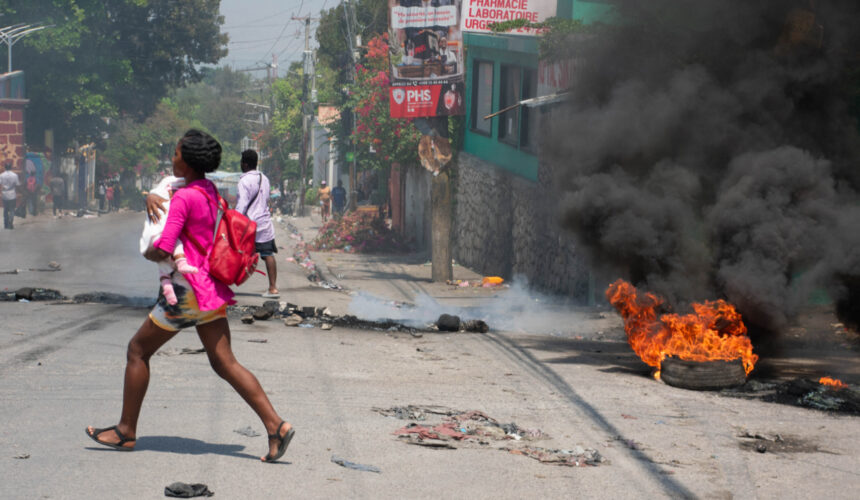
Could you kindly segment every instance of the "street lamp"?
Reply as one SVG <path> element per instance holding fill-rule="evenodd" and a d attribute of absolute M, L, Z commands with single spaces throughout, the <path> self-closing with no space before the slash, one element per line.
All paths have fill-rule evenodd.
<path fill-rule="evenodd" d="M 26 35 L 54 26 L 52 25 L 43 25 L 39 23 L 29 24 L 20 23 L 14 25 L 8 26 L 0 29 L 0 42 L 6 43 L 8 48 L 8 72 L 12 72 L 12 48 L 15 43 Z"/>

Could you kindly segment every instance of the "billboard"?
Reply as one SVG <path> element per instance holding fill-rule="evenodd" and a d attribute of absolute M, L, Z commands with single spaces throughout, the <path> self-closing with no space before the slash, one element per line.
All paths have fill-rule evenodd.
<path fill-rule="evenodd" d="M 389 0 L 390 52 L 390 114 L 395 118 L 446 116 L 464 114 L 464 81 L 465 66 L 460 26 L 461 0 Z"/>
<path fill-rule="evenodd" d="M 525 19 L 534 23 L 544 21 L 548 18 L 556 15 L 557 0 L 463 0 L 462 17 L 462 32 L 490 33 L 489 24 L 519 19 Z M 505 32 L 505 34 L 524 35 L 533 35 L 538 34 L 538 30 L 526 27 L 522 27 Z"/>

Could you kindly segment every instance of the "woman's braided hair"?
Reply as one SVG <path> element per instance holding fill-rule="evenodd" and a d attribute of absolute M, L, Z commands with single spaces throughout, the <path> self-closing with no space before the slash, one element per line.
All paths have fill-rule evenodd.
<path fill-rule="evenodd" d="M 180 141 L 180 149 L 182 158 L 188 166 L 192 168 L 199 173 L 203 174 L 212 172 L 216 170 L 220 164 L 222 149 L 220 143 L 210 135 L 197 129 L 190 129 L 184 135 Z"/>

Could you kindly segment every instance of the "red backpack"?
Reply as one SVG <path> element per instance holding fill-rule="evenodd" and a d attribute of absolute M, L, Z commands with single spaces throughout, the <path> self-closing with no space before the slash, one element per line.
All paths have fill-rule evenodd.
<path fill-rule="evenodd" d="M 255 248 L 256 223 L 236 210 L 229 209 L 225 200 L 218 195 L 218 211 L 215 224 L 216 230 L 213 236 L 213 247 L 208 257 L 210 274 L 220 281 L 228 285 L 240 285 L 249 279 L 255 271 L 260 257 Z M 198 186 L 191 186 L 205 195 L 208 201 L 212 204 L 212 199 L 207 192 Z M 207 253 L 196 240 L 188 237 L 203 254 Z"/>

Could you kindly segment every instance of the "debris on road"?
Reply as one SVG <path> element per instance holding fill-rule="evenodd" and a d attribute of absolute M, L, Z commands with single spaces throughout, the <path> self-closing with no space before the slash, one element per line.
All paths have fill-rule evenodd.
<path fill-rule="evenodd" d="M 215 493 L 208 489 L 207 485 L 200 483 L 191 484 L 179 482 L 175 482 L 165 487 L 164 492 L 165 496 L 169 497 L 188 498 L 201 496 L 210 497 Z"/>
<path fill-rule="evenodd" d="M 523 455 L 537 460 L 542 463 L 555 465 L 576 467 L 589 466 L 596 466 L 606 462 L 605 458 L 596 450 L 592 449 L 588 449 L 578 446 L 571 450 L 548 449 L 538 447 L 526 446 L 521 448 L 509 449 L 510 454 Z"/>
<path fill-rule="evenodd" d="M 426 420 L 428 414 L 443 415 L 442 422 L 434 424 L 420 424 L 413 422 L 393 432 L 399 439 L 408 444 L 437 448 L 455 449 L 459 447 L 474 448 L 485 448 L 493 443 L 506 443 L 493 448 L 500 450 L 533 458 L 548 464 L 571 466 L 597 465 L 607 461 L 595 450 L 577 446 L 570 450 L 541 448 L 526 443 L 550 437 L 538 429 L 525 429 L 512 422 L 504 424 L 478 410 L 460 411 L 440 406 L 425 406 L 409 405 L 393 407 L 388 409 L 372 408 L 376 413 L 405 420 Z"/>
<path fill-rule="evenodd" d="M 284 324 L 287 326 L 293 326 L 293 327 L 297 326 L 302 323 L 303 319 L 302 317 L 297 314 L 292 314 L 284 319 Z"/>
<path fill-rule="evenodd" d="M 16 300 L 38 301 L 59 300 L 64 300 L 65 298 L 60 292 L 56 290 L 37 287 L 24 287 L 15 291 Z"/>
<path fill-rule="evenodd" d="M 783 382 L 773 381 L 750 380 L 745 384 L 736 388 L 722 390 L 720 394 L 724 396 L 758 400 L 803 407 L 816 410 L 853 414 L 860 414 L 860 393 L 855 386 L 846 383 L 844 388 L 821 384 L 817 381 L 804 378 L 799 378 Z"/>
<path fill-rule="evenodd" d="M 253 324 L 255 320 L 253 316 L 251 315 L 243 315 L 240 319 L 240 321 L 244 324 Z"/>
<path fill-rule="evenodd" d="M 414 420 L 421 421 L 426 420 L 428 414 L 450 416 L 461 413 L 446 407 L 432 405 L 428 406 L 409 405 L 405 406 L 397 406 L 386 409 L 375 407 L 370 409 L 384 416 L 394 417 L 403 420 Z"/>
<path fill-rule="evenodd" d="M 234 432 L 248 437 L 256 437 L 262 435 L 256 431 L 249 426 L 239 429 L 235 429 Z"/>
<path fill-rule="evenodd" d="M 31 455 L 27 453 L 21 453 L 14 456 L 12 457 L 15 459 L 29 459 Z"/>
<path fill-rule="evenodd" d="M 440 331 L 455 332 L 460 330 L 460 325 L 461 321 L 459 317 L 454 315 L 445 314 L 441 314 L 437 320 L 436 325 Z"/>
<path fill-rule="evenodd" d="M 249 339 L 246 341 L 253 343 L 266 343 L 268 342 L 267 339 Z"/>
<path fill-rule="evenodd" d="M 130 297 L 110 292 L 95 291 L 76 295 L 71 300 L 72 303 L 80 304 L 81 303 L 94 303 L 111 304 L 134 307 L 140 307 L 151 308 L 155 303 L 155 299 L 148 297 Z"/>
<path fill-rule="evenodd" d="M 255 320 L 267 320 L 274 316 L 275 314 L 279 312 L 280 306 L 279 302 L 271 300 L 263 303 L 263 305 L 254 309 L 252 315 Z"/>
<path fill-rule="evenodd" d="M 330 461 L 346 468 L 362 471 L 370 472 L 381 473 L 381 469 L 375 466 L 355 463 L 333 455 Z"/>
<path fill-rule="evenodd" d="M 402 241 L 398 233 L 388 228 L 384 220 L 377 217 L 373 214 L 364 212 L 353 212 L 331 220 L 324 224 L 320 229 L 318 234 L 312 243 L 308 245 L 309 250 L 318 251 L 327 251 L 347 253 L 397 253 L 407 251 L 409 246 Z"/>

